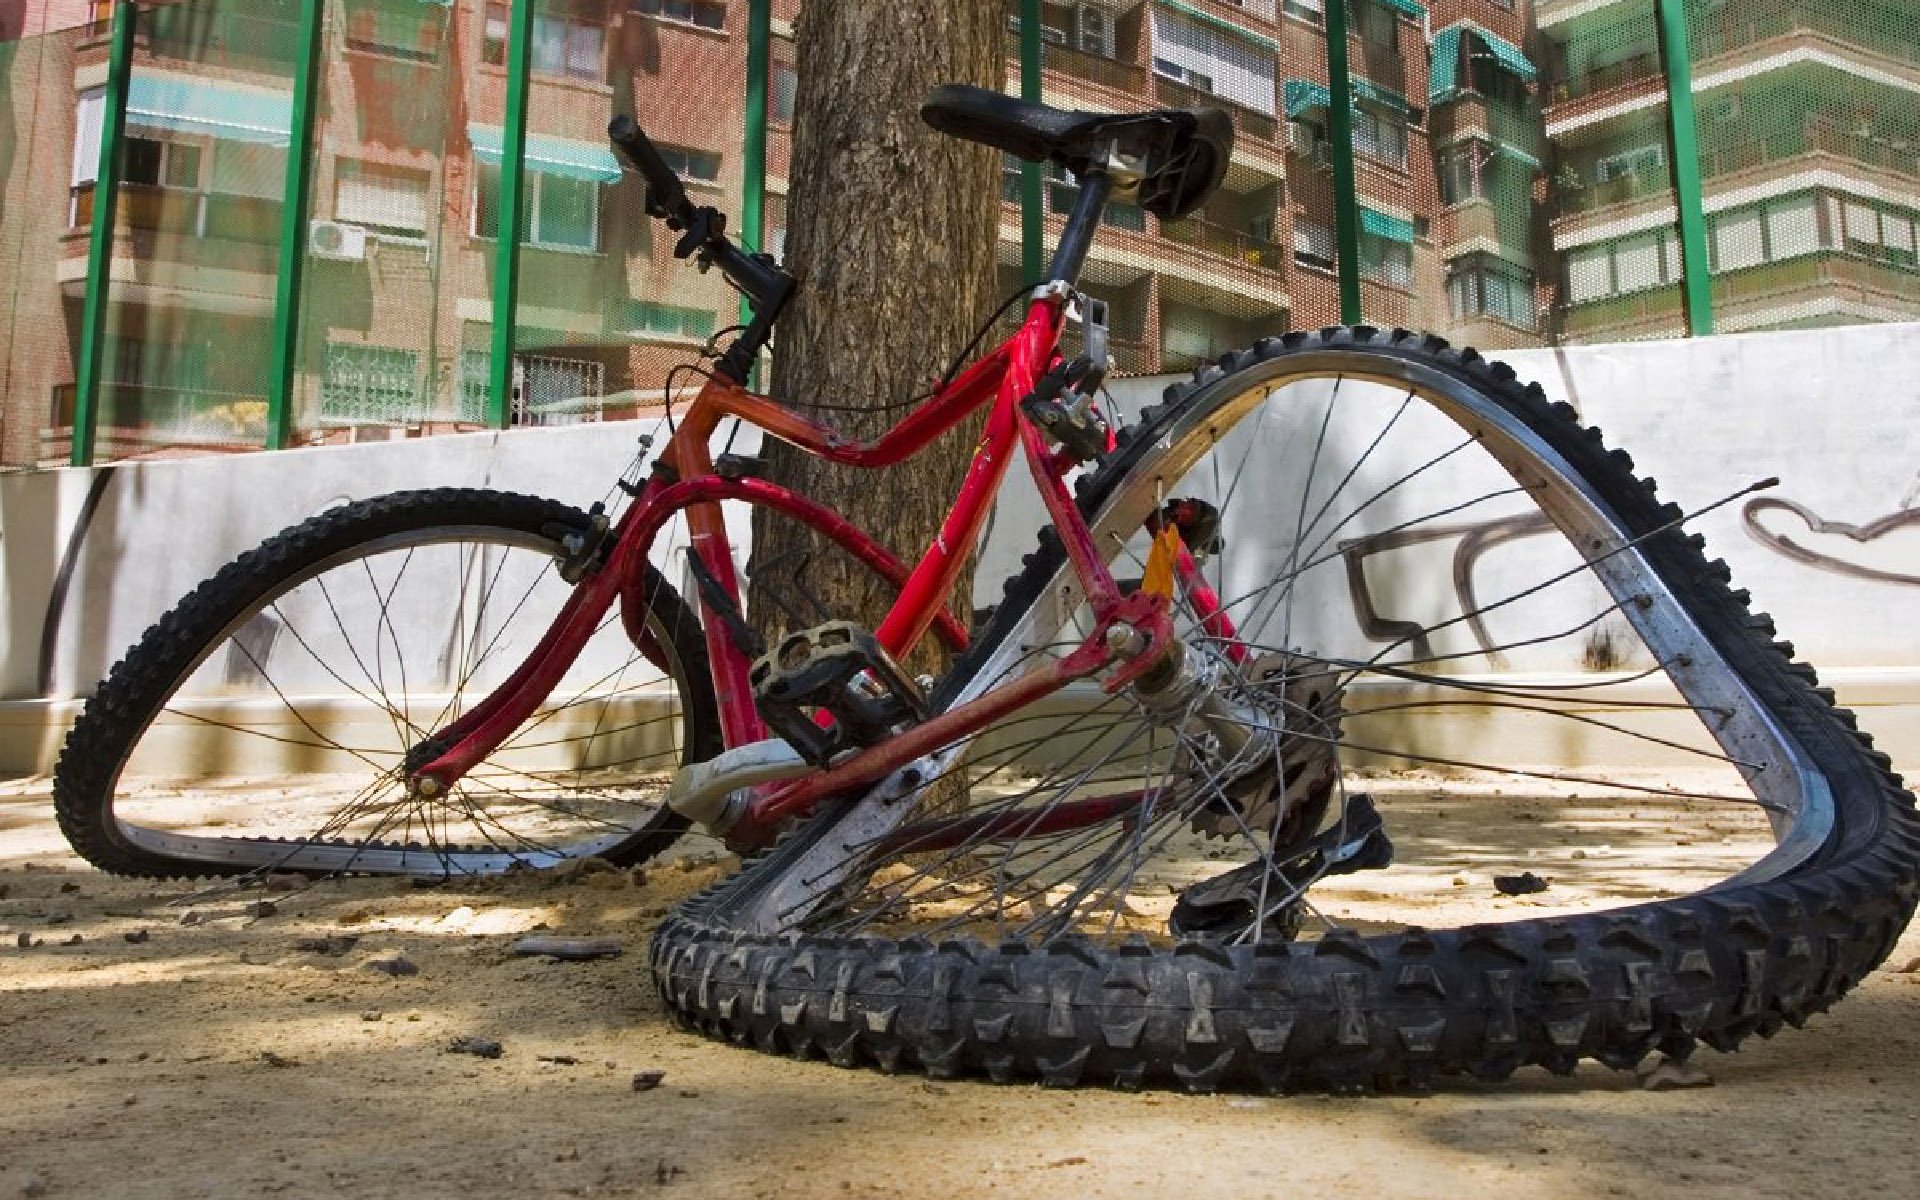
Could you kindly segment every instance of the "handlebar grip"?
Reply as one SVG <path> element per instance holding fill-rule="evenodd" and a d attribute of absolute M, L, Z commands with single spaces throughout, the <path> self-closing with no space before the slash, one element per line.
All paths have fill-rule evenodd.
<path fill-rule="evenodd" d="M 608 126 L 608 136 L 625 154 L 646 181 L 648 190 L 647 206 L 652 215 L 677 221 L 684 225 L 691 216 L 692 205 L 678 176 L 665 162 L 652 142 L 632 117 L 620 114 Z"/>

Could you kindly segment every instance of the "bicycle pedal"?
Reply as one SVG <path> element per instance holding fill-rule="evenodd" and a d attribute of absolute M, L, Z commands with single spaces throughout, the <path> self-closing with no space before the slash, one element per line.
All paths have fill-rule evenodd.
<path fill-rule="evenodd" d="M 929 707 L 922 689 L 864 627 L 849 621 L 834 621 L 786 635 L 754 663 L 749 674 L 756 706 L 770 730 L 788 742 L 810 763 L 823 767 L 845 750 L 876 744 L 906 726 L 926 719 Z"/>

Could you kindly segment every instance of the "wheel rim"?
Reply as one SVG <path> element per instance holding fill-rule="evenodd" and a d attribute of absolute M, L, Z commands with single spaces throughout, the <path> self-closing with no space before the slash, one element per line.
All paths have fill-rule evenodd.
<path fill-rule="evenodd" d="M 567 859 L 612 852 L 652 826 L 662 814 L 660 798 L 683 749 L 677 662 L 672 639 L 651 614 L 647 622 L 670 670 L 665 673 L 634 651 L 612 612 L 547 701 L 504 745 L 438 800 L 408 794 L 399 769 L 409 748 L 491 691 L 529 652 L 571 589 L 553 570 L 554 539 L 501 524 L 440 524 L 362 542 L 299 570 L 247 605 L 177 678 L 113 775 L 113 834 L 143 851 L 227 871 L 270 870 L 441 875 L 551 866 Z"/>
<path fill-rule="evenodd" d="M 1115 554 L 1116 577 L 1143 563 L 1142 523 L 1172 495 L 1222 501 L 1227 552 L 1202 569 L 1245 634 L 1266 654 L 1297 654 L 1338 666 L 1343 710 L 1332 811 L 1356 820 L 1349 799 L 1362 793 L 1403 809 L 1406 781 L 1365 766 L 1370 761 L 1455 773 L 1443 783 L 1416 776 L 1414 787 L 1470 798 L 1489 789 L 1486 758 L 1446 751 L 1447 740 L 1382 741 L 1381 728 L 1432 722 L 1466 706 L 1497 713 L 1504 731 L 1521 717 L 1552 730 L 1697 758 L 1715 781 L 1692 787 L 1610 780 L 1512 762 L 1492 777 L 1555 796 L 1569 784 L 1672 817 L 1723 799 L 1740 847 L 1707 855 L 1696 869 L 1658 868 L 1681 891 L 1775 878 L 1804 862 L 1824 844 L 1835 818 L 1826 780 L 1744 683 L 1638 542 L 1621 530 L 1601 486 L 1574 473 L 1563 451 L 1517 415 L 1444 370 L 1387 355 L 1300 354 L 1237 373 L 1211 400 L 1196 400 L 1153 430 L 1153 444 L 1091 521 L 1097 540 Z M 846 934 L 966 934 L 1043 941 L 1064 933 L 1168 938 L 1170 909 L 1223 867 L 1254 866 L 1261 883 L 1237 942 L 1283 935 L 1266 922 L 1301 898 L 1311 915 L 1321 877 L 1284 876 L 1301 893 L 1274 904 L 1273 829 L 1241 828 L 1234 856 L 1196 856 L 1182 838 L 1198 811 L 1268 811 L 1219 801 L 1226 769 L 1180 789 L 1145 777 L 1141 791 L 1159 795 L 1079 834 L 1013 838 L 1085 799 L 1102 779 L 1155 770 L 1172 782 L 1176 749 L 1192 739 L 1190 725 L 1159 723 L 1165 742 L 1115 736 L 1098 722 L 1145 724 L 1126 698 L 1018 718 L 983 738 L 970 753 L 977 819 L 974 840 L 953 844 L 953 816 L 864 826 L 796 864 L 759 900 L 753 925 Z M 1499 581 L 1445 612 L 1417 593 L 1396 597 L 1419 621 L 1386 611 L 1368 557 L 1398 550 L 1429 561 L 1399 582 L 1431 581 L 1436 530 L 1455 541 L 1476 536 Z M 957 704 L 1026 669 L 1039 648 L 1075 641 L 1088 622 L 1065 572 L 1043 591 L 1028 618 L 953 702 Z M 1276 525 L 1295 587 L 1263 591 L 1237 576 L 1232 554 Z M 1603 632 L 1619 669 L 1547 670 L 1570 638 L 1600 645 Z M 1264 443 L 1308 447 L 1319 466 L 1248 474 Z M 1602 894 L 1576 886 L 1573 911 L 1646 899 L 1644 872 Z M 1052 761 L 1015 785 L 1005 764 L 1031 754 L 1043 742 Z M 1213 655 L 1223 692 L 1251 695 L 1243 671 Z M 1443 502 L 1428 499 L 1442 469 L 1468 486 Z M 1343 606 L 1361 637 L 1344 639 L 1321 628 Z M 1535 598 L 1579 588 L 1592 594 L 1577 611 Z M 1667 716 L 1679 712 L 1692 750 L 1669 745 Z M 1580 874 L 1578 861 L 1557 853 L 1539 861 L 1558 874 Z M 1379 919 L 1367 902 L 1348 904 L 1363 927 Z M 1144 740 L 1150 769 L 1124 756 Z M 1557 529 L 1562 563 L 1541 550 Z M 1512 874 L 1524 874 L 1532 858 L 1511 857 Z M 1268 743 L 1277 775 L 1290 761 Z M 1484 482 L 1488 467 L 1503 472 L 1499 487 Z M 1186 641 L 1207 647 L 1188 619 Z"/>

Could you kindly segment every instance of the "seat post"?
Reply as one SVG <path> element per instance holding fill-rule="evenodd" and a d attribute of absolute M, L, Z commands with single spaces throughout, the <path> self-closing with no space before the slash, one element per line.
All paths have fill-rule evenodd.
<path fill-rule="evenodd" d="M 1071 286 L 1076 282 L 1113 185 L 1106 169 L 1096 168 L 1082 177 L 1079 195 L 1066 223 L 1048 272 L 1047 282 L 1063 282 Z"/>

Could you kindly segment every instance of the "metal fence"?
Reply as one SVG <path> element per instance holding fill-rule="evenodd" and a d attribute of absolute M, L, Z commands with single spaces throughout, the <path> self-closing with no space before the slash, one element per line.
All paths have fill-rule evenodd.
<path fill-rule="evenodd" d="M 659 408 L 669 368 L 739 315 L 725 284 L 680 262 L 600 133 L 615 113 L 636 113 L 703 200 L 725 208 L 749 242 L 779 253 L 784 242 L 798 0 L 188 0 L 151 4 L 28 0 L 25 26 L 0 30 L 0 466 L 15 468 L 171 453 L 228 451 L 630 416 Z M 1170 223 L 1116 200 L 1085 270 L 1084 289 L 1108 301 L 1118 367 L 1133 374 L 1186 370 L 1256 336 L 1343 320 L 1427 328 L 1484 349 L 1920 318 L 1920 27 L 1896 1 L 1698 0 L 1005 0 L 1008 91 L 1094 111 L 1210 103 L 1232 116 L 1238 141 L 1224 185 L 1198 214 Z M 1007 292 L 1032 279 L 1077 190 L 1068 173 L 1007 162 L 999 269 Z"/>

